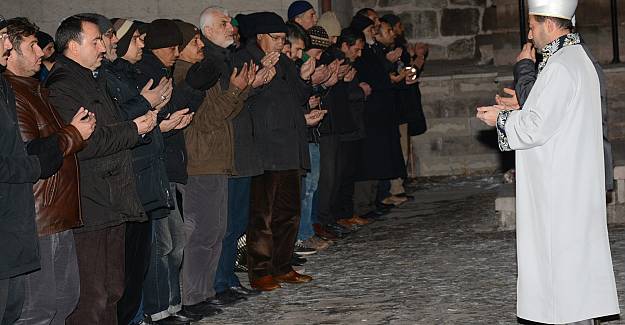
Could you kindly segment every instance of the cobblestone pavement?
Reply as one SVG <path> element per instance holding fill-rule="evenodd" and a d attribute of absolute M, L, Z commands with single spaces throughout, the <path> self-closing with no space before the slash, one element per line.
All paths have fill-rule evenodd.
<path fill-rule="evenodd" d="M 363 228 L 325 251 L 311 256 L 305 266 L 305 273 L 313 276 L 315 281 L 302 285 L 290 285 L 225 309 L 223 314 L 204 320 L 199 324 L 518 324 L 515 314 L 516 277 L 515 232 L 494 232 L 494 198 L 501 176 L 479 178 L 455 178 L 422 183 L 414 194 L 416 199 L 397 209 L 384 220 Z M 625 297 L 625 227 L 614 227 L 610 229 L 613 259 L 622 311 Z M 625 324 L 625 320 L 615 320 L 606 324 Z M 239 274 L 246 285 L 247 281 L 245 274 Z"/>

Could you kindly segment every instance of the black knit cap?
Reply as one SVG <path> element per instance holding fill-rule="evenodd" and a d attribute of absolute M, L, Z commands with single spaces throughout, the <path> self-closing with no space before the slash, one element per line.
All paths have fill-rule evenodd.
<path fill-rule="evenodd" d="M 182 43 L 182 34 L 174 21 L 167 19 L 156 19 L 150 23 L 147 29 L 147 33 L 145 39 L 145 49 L 153 49 L 166 48 L 174 46 L 180 46 Z"/>
<path fill-rule="evenodd" d="M 249 38 L 254 36 L 253 29 L 254 31 L 254 27 L 253 25 L 249 23 L 248 18 L 249 15 L 241 14 L 237 14 L 234 18 L 238 21 L 239 27 L 238 25 L 239 31 L 239 33 L 242 38 Z"/>
<path fill-rule="evenodd" d="M 182 36 L 182 40 L 181 44 L 179 48 L 180 52 L 186 47 L 195 36 L 200 34 L 200 30 L 197 27 L 190 23 L 185 22 L 181 20 L 174 20 L 174 22 L 177 26 L 180 31 Z"/>
<path fill-rule="evenodd" d="M 350 27 L 355 30 L 361 32 L 369 26 L 374 25 L 374 21 L 367 17 L 360 15 L 355 15 L 352 20 Z"/>
<path fill-rule="evenodd" d="M 124 56 L 127 52 L 134 33 L 138 28 L 138 24 L 131 20 L 118 18 L 116 19 L 112 19 L 113 27 L 119 40 L 117 46 L 116 53 L 118 57 Z"/>
<path fill-rule="evenodd" d="M 37 43 L 38 45 L 41 49 L 45 48 L 48 44 L 54 43 L 54 40 L 52 36 L 42 31 L 37 31 L 35 35 L 37 39 Z"/>
<path fill-rule="evenodd" d="M 315 48 L 324 50 L 331 45 L 331 41 L 329 36 L 327 32 L 323 27 L 319 26 L 312 26 L 307 32 L 310 39 L 310 48 Z"/>
<path fill-rule="evenodd" d="M 271 12 L 256 12 L 258 13 L 253 13 L 246 16 L 245 21 L 246 28 L 250 28 L 251 31 L 245 33 L 250 35 L 250 36 L 259 34 L 280 33 L 286 33 L 287 29 L 286 25 L 284 21 L 278 14 Z"/>

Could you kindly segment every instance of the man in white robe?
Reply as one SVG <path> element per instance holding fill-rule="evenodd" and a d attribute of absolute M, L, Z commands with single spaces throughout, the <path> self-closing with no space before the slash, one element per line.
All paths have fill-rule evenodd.
<path fill-rule="evenodd" d="M 592 324 L 592 319 L 619 313 L 619 309 L 607 231 L 605 198 L 601 103 L 599 78 L 593 64 L 580 44 L 579 34 L 569 34 L 567 25 L 576 10 L 577 0 L 529 0 L 529 37 L 537 49 L 541 49 L 544 59 L 539 65 L 539 75 L 522 110 L 512 110 L 500 105 L 478 108 L 477 116 L 489 125 L 497 127 L 500 148 L 505 151 L 516 150 L 517 236 L 518 279 L 517 288 L 517 314 L 521 319 L 550 324 Z"/>

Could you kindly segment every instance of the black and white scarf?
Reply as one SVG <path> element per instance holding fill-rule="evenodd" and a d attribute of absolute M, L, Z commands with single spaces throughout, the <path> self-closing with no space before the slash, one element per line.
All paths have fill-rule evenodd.
<path fill-rule="evenodd" d="M 544 47 L 541 52 L 542 56 L 542 61 L 538 65 L 538 74 L 542 71 L 546 65 L 550 57 L 552 56 L 561 49 L 568 46 L 580 44 L 581 40 L 579 33 L 569 33 L 569 34 L 561 36 Z"/>

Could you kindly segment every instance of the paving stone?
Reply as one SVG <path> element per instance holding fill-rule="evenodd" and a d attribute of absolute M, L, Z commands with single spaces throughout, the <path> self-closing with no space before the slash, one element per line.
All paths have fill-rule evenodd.
<path fill-rule="evenodd" d="M 325 251 L 311 256 L 305 265 L 306 273 L 314 277 L 313 282 L 303 285 L 290 285 L 225 309 L 223 314 L 204 320 L 198 324 L 454 324 L 516 324 L 516 268 L 515 233 L 510 231 L 495 231 L 494 199 L 501 184 L 501 175 L 491 177 L 473 178 L 452 177 L 424 179 L 416 186 L 415 200 L 396 209 L 384 220 L 363 228 Z M 622 311 L 625 294 L 625 227 L 613 228 L 610 231 L 614 267 Z M 625 321 L 611 321 L 607 325 L 625 324 Z M 239 274 L 246 284 L 246 275 Z"/>

